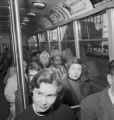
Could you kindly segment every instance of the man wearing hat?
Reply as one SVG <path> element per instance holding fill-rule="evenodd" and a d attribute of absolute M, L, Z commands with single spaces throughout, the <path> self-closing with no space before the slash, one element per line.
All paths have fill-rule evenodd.
<path fill-rule="evenodd" d="M 108 69 L 107 80 L 109 84 L 109 87 L 100 92 L 94 94 L 89 96 L 82 101 L 81 106 L 81 120 L 114 120 L 114 60 L 113 60 L 109 62 Z"/>

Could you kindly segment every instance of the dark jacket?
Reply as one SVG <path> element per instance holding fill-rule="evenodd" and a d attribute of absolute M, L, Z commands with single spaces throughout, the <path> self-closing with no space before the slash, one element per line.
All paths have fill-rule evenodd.
<path fill-rule="evenodd" d="M 29 107 L 23 112 L 19 115 L 17 116 L 15 120 L 75 120 L 75 115 L 71 109 L 67 106 L 62 104 L 63 105 L 61 105 L 56 109 L 55 109 L 50 112 L 48 112 L 50 113 L 44 116 L 40 116 L 36 113 L 34 111 L 32 105 Z"/>
<path fill-rule="evenodd" d="M 65 78 L 63 81 L 63 100 L 62 98 L 63 103 L 71 106 L 78 105 L 79 105 L 82 99 L 87 96 L 91 94 L 92 94 L 91 88 L 89 84 L 89 80 L 87 78 L 85 81 L 85 77 L 81 78 L 80 79 L 76 81 L 69 78 Z"/>
<path fill-rule="evenodd" d="M 101 92 L 96 93 L 90 96 L 89 96 L 82 101 L 81 106 L 81 120 L 114 120 L 114 105 L 112 105 L 112 103 L 108 94 L 108 89 L 106 89 Z"/>

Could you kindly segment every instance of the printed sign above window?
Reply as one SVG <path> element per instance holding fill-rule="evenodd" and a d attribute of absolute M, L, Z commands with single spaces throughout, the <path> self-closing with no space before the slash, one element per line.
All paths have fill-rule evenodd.
<path fill-rule="evenodd" d="M 90 0 L 68 0 L 63 3 L 63 7 L 67 9 L 70 13 L 71 15 L 76 14 L 77 15 L 78 13 L 78 15 L 93 9 L 92 2 L 91 4 Z"/>
<path fill-rule="evenodd" d="M 59 7 L 56 7 L 50 11 L 49 19 L 50 19 L 53 24 L 61 21 L 69 19 L 68 18 L 68 16 L 63 9 Z"/>

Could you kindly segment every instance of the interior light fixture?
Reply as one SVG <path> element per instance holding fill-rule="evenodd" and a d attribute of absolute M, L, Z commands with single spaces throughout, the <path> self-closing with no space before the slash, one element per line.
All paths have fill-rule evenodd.
<path fill-rule="evenodd" d="M 48 5 L 42 0 L 35 0 L 32 2 L 33 6 L 34 6 L 40 9 L 42 9 L 46 7 Z"/>
<path fill-rule="evenodd" d="M 29 22 L 30 21 L 29 18 L 26 17 L 22 20 L 25 22 Z"/>
<path fill-rule="evenodd" d="M 36 14 L 32 12 L 28 12 L 30 13 L 26 13 L 31 16 L 36 16 Z"/>
<path fill-rule="evenodd" d="M 27 23 L 25 22 L 20 23 L 23 25 L 27 25 Z"/>

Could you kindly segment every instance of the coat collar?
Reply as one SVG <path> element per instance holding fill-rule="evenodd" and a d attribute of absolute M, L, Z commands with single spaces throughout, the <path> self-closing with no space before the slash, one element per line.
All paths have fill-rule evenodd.
<path fill-rule="evenodd" d="M 100 114 L 101 116 L 100 120 L 112 120 L 114 119 L 114 105 L 112 103 L 108 93 L 108 88 L 107 88 L 102 92 L 101 96 L 100 107 L 99 115 Z M 101 119 L 101 118 L 102 118 L 103 119 Z"/>
<path fill-rule="evenodd" d="M 107 88 L 102 92 L 100 105 L 103 107 L 109 108 L 113 108 L 114 110 L 114 105 L 113 105 L 109 96 L 108 89 L 110 88 Z"/>

